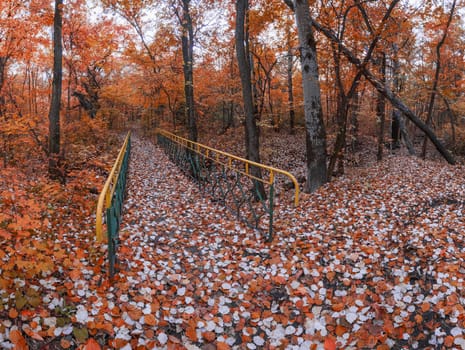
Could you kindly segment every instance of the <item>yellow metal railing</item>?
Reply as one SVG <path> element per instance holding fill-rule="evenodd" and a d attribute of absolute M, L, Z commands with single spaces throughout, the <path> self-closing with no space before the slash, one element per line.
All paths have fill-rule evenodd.
<path fill-rule="evenodd" d="M 299 185 L 295 177 L 289 172 L 276 168 L 251 161 L 207 146 L 181 137 L 161 129 L 157 129 L 157 133 L 166 137 L 186 148 L 220 165 L 224 166 L 252 179 L 269 185 L 273 185 L 277 174 L 280 174 L 290 179 L 294 186 L 295 191 L 294 198 L 294 205 L 298 207 L 299 201 Z M 252 175 L 250 171 L 251 167 L 256 167 L 262 169 L 262 178 L 258 178 Z"/>
<path fill-rule="evenodd" d="M 96 214 L 96 238 L 98 242 L 102 242 L 104 240 L 103 233 L 103 222 L 102 218 L 104 214 L 104 209 L 110 208 L 114 192 L 115 192 L 118 179 L 119 175 L 126 151 L 130 141 L 130 132 L 128 132 L 122 147 L 107 179 L 98 199 Z"/>

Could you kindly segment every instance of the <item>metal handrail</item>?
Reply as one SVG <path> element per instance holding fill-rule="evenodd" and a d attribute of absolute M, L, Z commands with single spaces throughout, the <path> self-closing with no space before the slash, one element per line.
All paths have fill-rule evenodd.
<path fill-rule="evenodd" d="M 242 158 L 210 147 L 181 137 L 161 129 L 157 129 L 157 133 L 166 137 L 186 148 L 202 156 L 252 179 L 266 184 L 273 185 L 277 173 L 289 178 L 294 185 L 295 192 L 294 199 L 294 205 L 298 207 L 299 201 L 299 195 L 300 191 L 298 182 L 292 174 L 286 171 L 280 169 L 265 165 Z M 258 178 L 250 173 L 250 167 L 253 166 L 267 171 L 269 175 L 267 178 Z M 239 169 L 234 166 L 233 160 L 240 162 L 244 165 L 244 169 Z M 222 155 L 225 159 L 221 159 Z"/>
<path fill-rule="evenodd" d="M 102 242 L 104 238 L 103 235 L 103 228 L 102 230 L 103 222 L 102 218 L 103 214 L 103 210 L 111 207 L 111 203 L 113 196 L 117 183 L 119 175 L 126 151 L 129 143 L 130 137 L 130 133 L 129 131 L 121 148 L 114 164 L 102 190 L 99 196 L 96 212 L 96 238 L 98 242 Z"/>

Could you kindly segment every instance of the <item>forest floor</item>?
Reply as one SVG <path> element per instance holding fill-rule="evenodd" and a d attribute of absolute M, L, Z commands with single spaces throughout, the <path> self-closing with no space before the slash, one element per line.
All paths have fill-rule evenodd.
<path fill-rule="evenodd" d="M 104 348 L 135 349 L 285 349 L 420 349 L 465 348 L 465 219 L 465 194 L 464 167 L 400 156 L 390 156 L 379 164 L 371 163 L 355 168 L 311 195 L 301 194 L 301 204 L 295 209 L 290 201 L 279 200 L 274 241 L 267 243 L 259 233 L 234 220 L 223 207 L 208 200 L 188 178 L 151 141 L 135 136 L 133 140 L 127 196 L 120 235 L 119 272 L 111 284 L 105 276 L 105 245 L 96 245 L 92 226 L 96 216 L 91 214 L 96 201 L 93 186 L 105 180 L 96 173 L 88 174 L 89 183 L 71 179 L 66 188 L 42 179 L 35 179 L 2 169 L 0 235 L 0 347 L 21 349 Z M 275 138 L 284 147 L 265 146 L 265 160 L 280 155 L 287 162 L 300 162 L 301 151 L 288 150 L 286 138 Z M 18 179 L 12 186 L 7 176 Z M 18 196 L 24 197 L 18 206 Z M 25 228 L 34 224 L 35 230 Z"/>

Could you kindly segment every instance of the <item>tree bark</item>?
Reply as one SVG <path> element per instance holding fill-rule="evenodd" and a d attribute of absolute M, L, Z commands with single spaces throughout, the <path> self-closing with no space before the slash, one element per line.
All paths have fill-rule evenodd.
<path fill-rule="evenodd" d="M 393 109 L 392 114 L 391 123 L 391 135 L 392 143 L 391 148 L 395 149 L 400 147 L 401 132 L 400 127 L 400 119 L 402 116 Z M 399 70 L 398 49 L 397 44 L 394 44 L 393 47 L 392 71 L 393 81 L 393 89 L 396 94 L 399 94 L 400 90 Z"/>
<path fill-rule="evenodd" d="M 53 30 L 54 30 L 53 37 L 54 54 L 53 65 L 53 73 L 52 90 L 51 103 L 49 113 L 49 165 L 48 169 L 50 177 L 53 179 L 59 179 L 64 182 L 64 174 L 60 167 L 61 163 L 60 144 L 60 114 L 62 87 L 62 12 L 63 0 L 55 0 L 55 6 Z"/>
<path fill-rule="evenodd" d="M 385 122 L 385 101 L 383 93 L 378 92 L 376 108 L 377 121 L 379 124 L 378 134 L 377 157 L 377 161 L 381 161 L 383 157 L 384 142 Z M 379 68 L 381 76 L 381 82 L 386 86 L 386 55 L 383 53 L 381 53 L 379 59 Z"/>
<path fill-rule="evenodd" d="M 415 149 L 413 144 L 408 133 L 408 132 L 403 116 L 398 110 L 394 110 L 393 113 L 393 118 L 398 120 L 399 128 L 401 136 L 401 138 L 404 142 L 410 155 L 415 155 Z"/>
<path fill-rule="evenodd" d="M 235 35 L 236 45 L 236 52 L 241 82 L 245 117 L 245 134 L 246 158 L 255 162 L 260 163 L 259 144 L 259 130 L 256 123 L 257 113 L 254 107 L 251 76 L 250 56 L 247 50 L 245 27 L 245 20 L 248 9 L 248 0 L 236 0 L 236 31 Z M 255 181 L 255 189 L 264 199 L 265 193 L 263 183 L 259 181 Z M 261 169 L 256 167 L 251 167 L 251 174 L 257 178 L 261 178 Z"/>
<path fill-rule="evenodd" d="M 401 112 L 417 126 L 421 130 L 424 132 L 434 145 L 440 154 L 451 164 L 455 164 L 455 159 L 439 140 L 429 126 L 424 123 L 411 109 L 407 107 L 400 98 L 399 98 L 384 84 L 356 57 L 354 53 L 341 42 L 338 39 L 331 29 L 325 27 L 318 22 L 314 20 L 312 23 L 315 28 L 329 39 L 340 46 L 342 52 L 350 62 L 360 69 L 362 73 L 365 77 L 379 92 L 383 94 L 385 98 L 389 100 L 391 104 Z"/>
<path fill-rule="evenodd" d="M 303 83 L 304 107 L 306 135 L 307 179 L 304 190 L 312 193 L 328 181 L 327 172 L 326 135 L 323 117 L 321 102 L 316 45 L 313 30 L 311 25 L 312 21 L 307 0 L 284 1 L 294 10 L 296 21 L 301 52 L 302 79 Z"/>
<path fill-rule="evenodd" d="M 190 0 L 182 0 L 183 13 L 181 21 L 182 29 L 182 45 L 183 61 L 184 83 L 184 88 L 186 104 L 186 118 L 188 122 L 189 135 L 189 139 L 195 142 L 197 141 L 198 135 L 195 110 L 194 93 L 193 64 L 193 53 L 194 39 L 192 19 L 190 13 L 189 4 L 190 6 Z"/>
<path fill-rule="evenodd" d="M 0 116 L 3 122 L 6 122 L 7 120 L 5 105 L 6 100 L 4 94 L 3 89 L 5 84 L 6 66 L 8 61 L 8 57 L 4 56 L 0 58 Z M 8 163 L 9 151 L 9 140 L 8 142 L 9 136 L 5 133 L 1 131 L 0 135 L 2 139 L 2 152 L 3 166 L 5 169 Z"/>
<path fill-rule="evenodd" d="M 0 117 L 4 117 L 5 115 L 5 100 L 4 91 L 3 93 L 5 83 L 6 73 L 6 68 L 9 57 L 5 56 L 1 56 L 3 57 L 0 57 Z"/>
<path fill-rule="evenodd" d="M 289 115 L 289 121 L 290 133 L 293 134 L 295 133 L 295 109 L 294 105 L 293 82 L 293 68 L 294 61 L 293 63 L 294 57 L 292 51 L 290 36 L 290 31 L 288 28 L 287 37 L 287 75 L 288 93 Z"/>

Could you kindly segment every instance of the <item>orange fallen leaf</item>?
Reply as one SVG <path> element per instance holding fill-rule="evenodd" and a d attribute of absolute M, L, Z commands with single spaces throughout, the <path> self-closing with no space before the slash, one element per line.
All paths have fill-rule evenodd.
<path fill-rule="evenodd" d="M 155 316 L 153 314 L 149 314 L 144 316 L 144 320 L 145 324 L 151 326 L 155 326 L 157 323 Z"/>
<path fill-rule="evenodd" d="M 341 325 L 337 325 L 335 331 L 336 335 L 339 337 L 340 337 L 345 333 L 347 332 L 347 328 Z"/>
<path fill-rule="evenodd" d="M 294 291 L 295 295 L 302 296 L 304 296 L 308 294 L 306 288 L 304 286 L 300 286 Z"/>
<path fill-rule="evenodd" d="M 208 331 L 203 333 L 202 334 L 203 338 L 207 341 L 209 342 L 213 342 L 215 340 L 216 336 L 217 335 L 213 332 Z"/>
<path fill-rule="evenodd" d="M 13 319 L 17 318 L 18 317 L 18 313 L 16 309 L 12 308 L 9 311 L 8 316 Z"/>
<path fill-rule="evenodd" d="M 217 349 L 218 350 L 230 350 L 230 346 L 227 343 L 223 342 L 218 342 L 216 343 Z"/>
<path fill-rule="evenodd" d="M 426 312 L 430 310 L 430 303 L 426 302 L 423 302 L 421 306 L 421 310 L 424 312 Z"/>
<path fill-rule="evenodd" d="M 137 321 L 142 317 L 142 312 L 139 308 L 135 307 L 132 307 L 132 304 L 131 307 L 127 312 L 129 316 L 132 320 Z"/>
<path fill-rule="evenodd" d="M 273 278 L 273 282 L 277 283 L 275 284 L 279 284 L 283 285 L 286 284 L 287 281 L 285 277 L 279 275 L 274 277 Z"/>
<path fill-rule="evenodd" d="M 327 350 L 336 350 L 336 343 L 334 339 L 335 338 L 329 337 L 325 339 L 324 344 L 324 349 Z"/>
<path fill-rule="evenodd" d="M 37 340 L 42 341 L 45 339 L 37 333 L 33 331 L 29 328 L 25 328 L 24 331 L 27 335 L 33 339 Z"/>
<path fill-rule="evenodd" d="M 13 330 L 11 331 L 10 332 L 10 341 L 15 345 L 15 349 L 18 350 L 27 350 L 28 348 L 28 346 L 25 339 L 19 330 Z"/>
<path fill-rule="evenodd" d="M 70 271 L 69 275 L 72 280 L 75 281 L 78 279 L 79 279 L 81 273 L 80 270 L 76 269 L 75 269 L 71 271 Z"/>
<path fill-rule="evenodd" d="M 101 350 L 101 347 L 99 343 L 93 338 L 89 338 L 86 344 L 85 345 L 83 350 Z"/>
<path fill-rule="evenodd" d="M 195 327 L 188 327 L 186 330 L 186 336 L 191 340 L 195 342 L 198 340 L 197 337 L 197 335 Z"/>
<path fill-rule="evenodd" d="M 444 340 L 444 345 L 447 347 L 452 347 L 454 343 L 454 337 L 450 335 L 448 337 L 447 335 L 445 339 Z"/>

